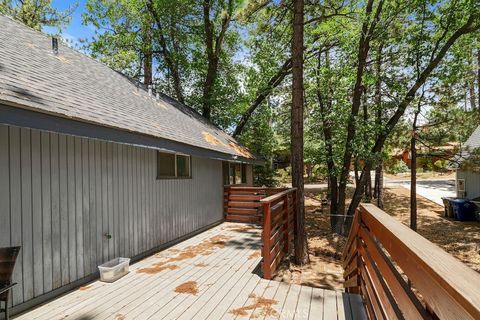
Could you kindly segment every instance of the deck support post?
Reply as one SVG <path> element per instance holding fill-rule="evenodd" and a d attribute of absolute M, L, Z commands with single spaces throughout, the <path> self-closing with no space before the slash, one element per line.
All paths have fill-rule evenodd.
<path fill-rule="evenodd" d="M 284 249 L 285 253 L 289 253 L 289 196 L 287 193 L 284 198 L 284 208 L 283 212 L 284 226 L 283 225 L 284 231 Z"/>
<path fill-rule="evenodd" d="M 271 203 L 263 203 L 263 209 L 264 215 L 262 235 L 262 251 L 263 260 L 262 265 L 263 277 L 268 280 L 270 280 L 272 276 L 270 265 L 271 261 L 270 252 L 271 243 L 270 245 L 271 225 Z"/>

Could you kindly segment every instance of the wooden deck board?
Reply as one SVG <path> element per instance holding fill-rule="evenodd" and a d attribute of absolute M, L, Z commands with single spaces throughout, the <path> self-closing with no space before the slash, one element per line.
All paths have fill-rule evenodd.
<path fill-rule="evenodd" d="M 14 318 L 16 319 L 106 319 L 282 319 L 366 319 L 361 297 L 339 292 L 262 279 L 259 275 L 260 230 L 248 228 L 241 224 L 227 222 L 154 255 L 146 258 L 131 266 L 129 274 L 113 283 L 93 282 L 78 290 L 73 291 Z M 230 237 L 225 244 L 217 246 L 203 254 L 199 253 L 189 258 L 172 262 L 167 262 L 169 258 L 175 257 L 189 247 L 207 243 L 210 238 L 220 235 Z M 150 274 L 138 273 L 138 269 L 151 267 L 155 264 L 164 262 L 175 264 L 178 268 L 165 270 Z M 199 291 L 195 294 L 174 292 L 178 286 L 189 281 L 195 281 Z"/>

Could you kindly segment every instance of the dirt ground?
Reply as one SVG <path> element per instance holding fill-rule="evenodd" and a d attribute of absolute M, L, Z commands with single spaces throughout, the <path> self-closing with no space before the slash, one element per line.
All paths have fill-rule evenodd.
<path fill-rule="evenodd" d="M 331 289 L 343 289 L 343 270 L 341 264 L 341 256 L 346 239 L 330 232 L 330 221 L 328 215 L 328 208 L 322 208 L 319 200 L 324 190 L 316 190 L 306 195 L 306 230 L 308 235 L 309 253 L 311 264 L 300 268 L 287 260 L 280 268 L 275 279 L 282 281 Z M 478 272 L 480 272 L 480 222 L 464 222 L 454 221 L 443 217 L 443 207 L 418 195 L 417 201 L 418 207 L 418 233 L 439 246 Z M 397 188 L 385 188 L 385 211 L 404 223 L 409 225 L 409 190 L 399 187 Z"/>
<path fill-rule="evenodd" d="M 417 172 L 417 179 L 433 179 L 431 180 L 440 179 L 455 179 L 455 172 L 441 172 L 427 171 L 425 172 Z M 405 173 L 393 174 L 389 174 L 385 173 L 385 178 L 387 178 L 391 180 L 406 180 L 410 179 L 410 171 Z"/>

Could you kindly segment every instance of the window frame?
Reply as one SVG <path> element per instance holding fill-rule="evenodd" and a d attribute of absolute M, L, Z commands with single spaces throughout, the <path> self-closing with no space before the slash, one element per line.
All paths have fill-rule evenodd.
<path fill-rule="evenodd" d="M 187 154 L 170 152 L 157 150 L 157 154 L 156 152 L 157 158 L 156 165 L 157 173 L 156 178 L 157 180 L 184 179 L 192 179 L 192 156 Z M 175 175 L 171 176 L 163 176 L 159 175 L 160 158 L 159 156 L 161 153 L 166 154 L 173 154 L 174 156 L 174 167 Z M 177 156 L 182 156 L 187 157 L 188 161 L 188 171 L 189 175 L 187 176 L 178 176 L 177 160 Z"/>
<path fill-rule="evenodd" d="M 247 184 L 247 164 L 245 163 L 233 162 L 228 161 L 224 161 L 224 163 L 223 170 L 227 169 L 226 170 L 227 175 L 225 177 L 225 172 L 223 173 L 223 177 L 222 177 L 224 185 L 229 186 L 242 185 Z M 236 183 L 236 179 L 238 178 L 236 174 L 237 171 L 235 167 L 239 165 L 240 165 L 240 183 Z M 224 183 L 226 182 L 227 179 L 229 183 Z M 230 174 L 233 173 L 233 175 Z"/>

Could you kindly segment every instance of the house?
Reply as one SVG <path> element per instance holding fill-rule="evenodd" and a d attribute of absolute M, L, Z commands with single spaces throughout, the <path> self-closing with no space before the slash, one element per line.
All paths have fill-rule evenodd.
<path fill-rule="evenodd" d="M 480 170 L 479 165 L 478 152 L 480 145 L 480 126 L 478 126 L 467 140 L 462 146 L 461 151 L 456 156 L 453 162 L 453 167 L 456 168 L 456 189 L 458 197 L 466 197 L 470 199 L 474 199 L 480 196 Z"/>
<path fill-rule="evenodd" d="M 439 146 L 431 147 L 423 145 L 418 146 L 417 153 L 417 168 L 422 168 L 427 171 L 430 168 L 435 168 L 435 163 L 439 160 L 445 160 L 450 158 L 455 155 L 458 150 L 459 145 L 455 142 L 448 142 L 443 145 Z M 411 168 L 411 155 L 410 148 L 397 148 L 393 150 L 393 154 L 390 158 L 403 161 L 410 170 Z"/>
<path fill-rule="evenodd" d="M 97 277 L 97 266 L 115 257 L 129 257 L 136 260 L 221 222 L 223 218 L 223 184 L 253 184 L 252 166 L 257 160 L 247 149 L 191 109 L 163 94 L 144 89 L 121 74 L 41 33 L 35 31 L 0 14 L 0 247 L 22 246 L 12 279 L 19 284 L 12 291 L 13 310 L 18 312 L 87 282 Z"/>

